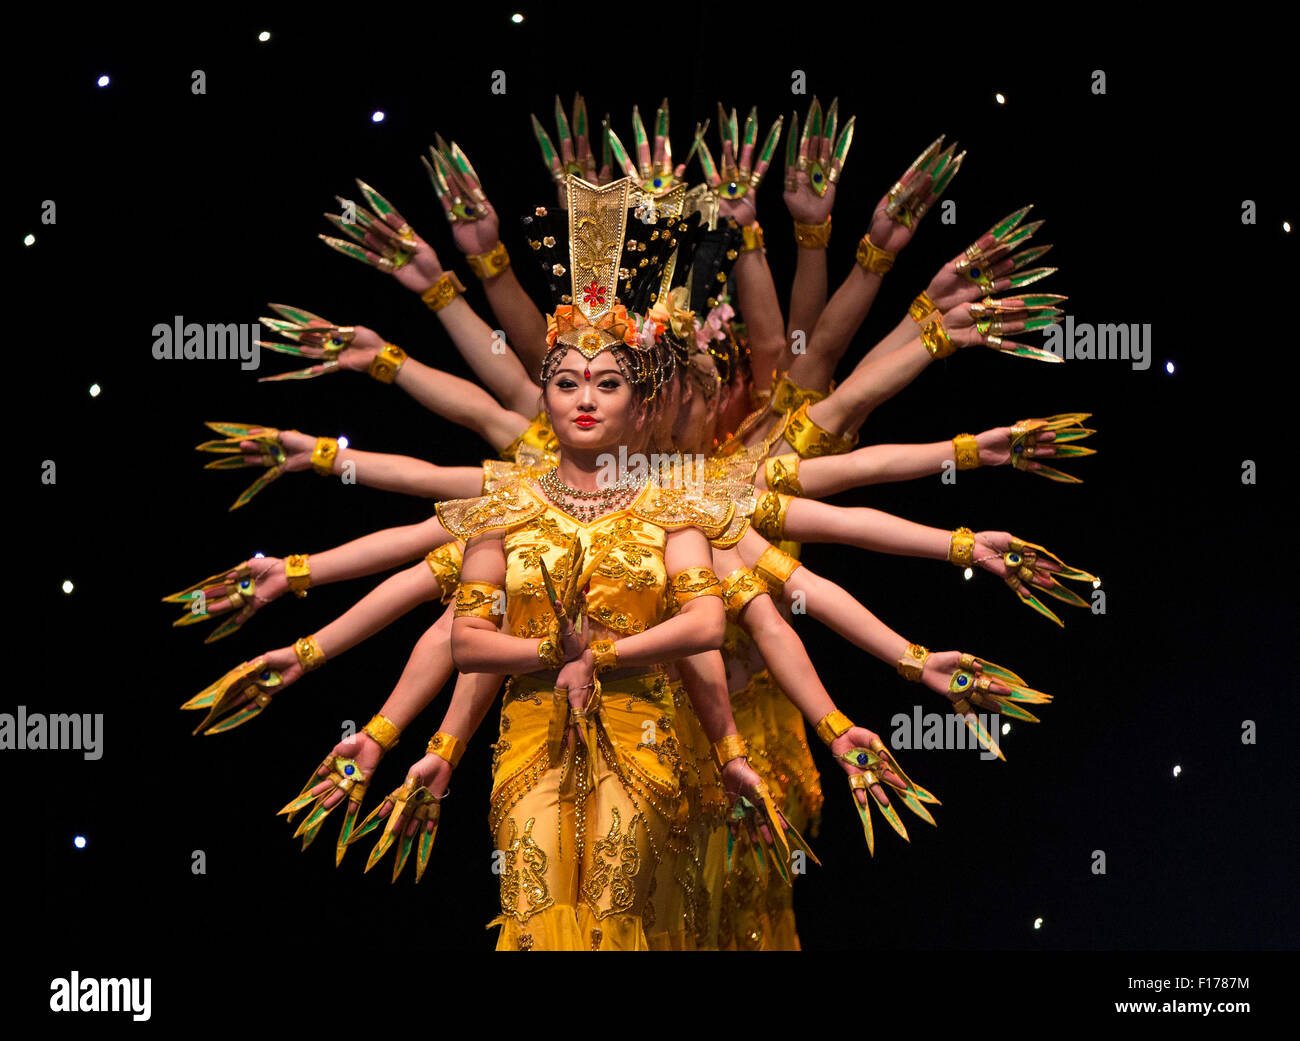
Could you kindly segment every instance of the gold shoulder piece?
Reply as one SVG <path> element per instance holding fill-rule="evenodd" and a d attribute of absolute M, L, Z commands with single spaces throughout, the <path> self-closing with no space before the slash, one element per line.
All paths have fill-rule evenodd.
<path fill-rule="evenodd" d="M 545 504 L 529 490 L 524 475 L 502 484 L 488 494 L 475 498 L 452 500 L 437 503 L 435 508 L 439 519 L 449 532 L 459 539 L 467 540 L 488 530 L 504 529 L 539 516 L 545 511 Z"/>
<path fill-rule="evenodd" d="M 702 488 L 676 488 L 652 486 L 641 500 L 631 511 L 634 516 L 667 529 L 695 526 L 700 528 L 708 538 L 713 539 L 722 535 L 728 528 L 736 512 L 736 506 L 728 494 L 711 493 Z"/>

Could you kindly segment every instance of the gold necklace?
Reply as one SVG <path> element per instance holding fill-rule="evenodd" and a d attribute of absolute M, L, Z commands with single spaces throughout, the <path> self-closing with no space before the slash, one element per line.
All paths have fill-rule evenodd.
<path fill-rule="evenodd" d="M 553 468 L 540 477 L 539 482 L 549 499 L 585 524 L 590 522 L 605 514 L 624 508 L 639 492 L 645 482 L 626 476 L 609 488 L 592 491 L 571 488 L 558 477 L 558 468 Z"/>

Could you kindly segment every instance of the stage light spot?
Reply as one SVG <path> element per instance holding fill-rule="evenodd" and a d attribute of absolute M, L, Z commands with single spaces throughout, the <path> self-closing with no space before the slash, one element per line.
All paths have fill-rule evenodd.
<path fill-rule="evenodd" d="M 1181 765 L 1175 765 L 1172 772 L 1174 777 L 1176 778 L 1180 776 L 1182 771 Z"/>
<path fill-rule="evenodd" d="M 270 40 L 271 36 L 270 31 L 265 31 L 260 32 L 257 39 L 261 42 L 266 42 Z"/>
<path fill-rule="evenodd" d="M 73 840 L 73 845 L 78 849 L 84 849 L 87 844 L 86 838 L 82 835 L 76 835 Z"/>
<path fill-rule="evenodd" d="M 1033 927 L 1036 930 L 1040 930 L 1043 925 L 1043 918 L 1039 917 L 1034 920 Z"/>
<path fill-rule="evenodd" d="M 1284 232 L 1289 233 L 1291 230 L 1291 225 L 1289 221 L 1284 221 L 1282 225 Z"/>
<path fill-rule="evenodd" d="M 1167 374 L 1174 374 L 1175 368 L 1173 361 L 1167 361 L 1165 367 Z"/>
<path fill-rule="evenodd" d="M 995 98 L 996 102 L 1000 105 L 1004 105 L 1006 102 L 1006 96 L 999 92 L 995 94 Z"/>
<path fill-rule="evenodd" d="M 964 579 L 968 580 L 972 579 L 974 573 L 972 568 L 968 567 L 964 569 L 963 575 Z"/>
<path fill-rule="evenodd" d="M 36 240 L 33 234 L 30 233 L 25 236 L 23 241 L 25 246 L 30 246 L 34 244 Z"/>
<path fill-rule="evenodd" d="M 1011 725 L 1008 723 L 1003 723 L 1001 731 L 1004 736 L 1009 733 L 1011 729 Z"/>
<path fill-rule="evenodd" d="M 265 554 L 262 552 L 258 552 L 253 555 L 254 558 L 264 558 Z"/>
<path fill-rule="evenodd" d="M 1101 588 L 1101 579 L 1094 579 L 1092 585 L 1094 589 Z"/>
<path fill-rule="evenodd" d="M 71 580 L 65 579 L 62 584 L 62 591 L 66 594 L 71 594 L 74 589 L 74 585 Z"/>
<path fill-rule="evenodd" d="M 98 397 L 101 393 L 101 387 L 97 383 L 90 385 L 89 391 L 90 397 Z"/>
<path fill-rule="evenodd" d="M 102 88 L 108 86 L 110 82 L 109 76 L 105 75 L 101 75 L 97 81 L 97 85 Z"/>
<path fill-rule="evenodd" d="M 339 436 L 337 439 L 339 449 L 346 449 L 349 445 L 349 439 L 345 436 Z"/>
<path fill-rule="evenodd" d="M 371 115 L 372 122 L 377 123 L 383 122 L 385 118 L 385 113 L 381 110 L 377 110 Z"/>
<path fill-rule="evenodd" d="M 524 15 L 520 13 L 514 13 L 511 17 L 511 21 L 515 24 L 521 24 L 524 20 Z"/>

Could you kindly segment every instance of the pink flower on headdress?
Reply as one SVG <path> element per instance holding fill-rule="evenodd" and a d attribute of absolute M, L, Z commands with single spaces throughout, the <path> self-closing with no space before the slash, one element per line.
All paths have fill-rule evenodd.
<path fill-rule="evenodd" d="M 722 303 L 710 311 L 702 326 L 698 330 L 696 336 L 697 348 L 703 351 L 707 350 L 710 343 L 714 341 L 726 339 L 726 334 L 722 328 L 723 324 L 732 320 L 736 314 L 729 303 Z"/>

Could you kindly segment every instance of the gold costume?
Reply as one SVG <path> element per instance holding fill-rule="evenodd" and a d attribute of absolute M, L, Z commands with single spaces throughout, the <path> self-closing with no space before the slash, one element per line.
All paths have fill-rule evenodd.
<path fill-rule="evenodd" d="M 502 887 L 497 950 L 593 949 L 650 950 L 647 932 L 663 921 L 655 946 L 696 946 L 699 865 L 688 834 L 694 806 L 700 806 L 700 734 L 685 736 L 677 714 L 680 696 L 661 669 L 602 679 L 585 746 L 575 742 L 553 766 L 547 754 L 553 707 L 553 683 L 532 675 L 510 677 L 505 691 L 494 758 L 490 822 Z M 677 605 L 700 595 L 720 595 L 717 582 L 706 568 L 691 568 L 669 577 L 663 564 L 667 531 L 696 525 L 710 538 L 724 534 L 734 515 L 733 504 L 649 484 L 628 507 L 585 524 L 548 502 L 523 474 L 479 498 L 437 504 L 440 521 L 458 538 L 469 539 L 488 531 L 501 532 L 506 561 L 504 611 L 492 614 L 486 583 L 462 584 L 458 613 L 493 618 L 508 632 L 522 638 L 544 638 L 555 624 L 541 571 L 543 562 L 557 584 L 564 582 L 575 540 L 583 542 L 591 558 L 604 554 L 587 587 L 586 619 L 619 636 L 640 633 L 666 619 Z"/>

